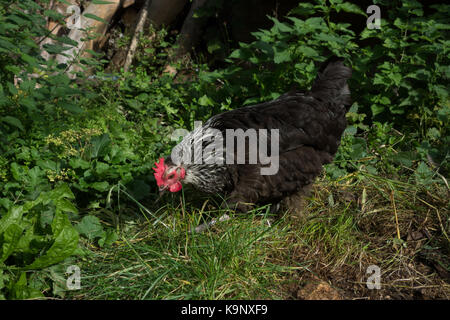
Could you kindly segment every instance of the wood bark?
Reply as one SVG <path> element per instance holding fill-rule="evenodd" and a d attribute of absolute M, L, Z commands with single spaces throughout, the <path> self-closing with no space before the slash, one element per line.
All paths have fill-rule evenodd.
<path fill-rule="evenodd" d="M 67 15 L 66 12 L 69 5 L 78 5 L 78 0 L 69 0 L 67 1 L 69 4 L 52 0 L 49 4 L 48 8 L 57 12 L 63 15 Z M 54 44 L 54 40 L 51 37 L 47 36 L 39 41 L 39 45 L 41 49 L 42 57 L 46 60 L 52 57 L 44 48 L 44 44 Z M 55 35 L 59 34 L 61 30 L 64 26 L 55 21 L 49 20 L 47 18 L 47 28 L 51 34 Z M 68 17 L 66 21 L 69 19 Z"/>
<path fill-rule="evenodd" d="M 69 66 L 67 70 L 69 76 L 74 77 L 71 73 L 74 71 L 80 71 L 80 69 L 77 65 L 73 63 L 74 58 L 77 61 L 80 56 L 87 57 L 91 56 L 84 50 L 89 49 L 94 50 L 95 45 L 100 41 L 107 31 L 108 25 L 117 10 L 120 6 L 122 0 L 109 0 L 110 4 L 98 4 L 90 3 L 83 13 L 81 15 L 80 20 L 81 28 L 75 28 L 70 31 L 68 37 L 78 43 L 78 45 L 65 52 L 64 56 L 61 54 L 57 55 L 56 59 L 59 63 L 63 63 Z M 91 14 L 103 19 L 107 23 L 86 17 L 87 14 Z M 84 40 L 88 35 L 91 38 L 88 40 Z"/>
<path fill-rule="evenodd" d="M 130 45 L 125 61 L 124 66 L 124 71 L 127 72 L 132 63 L 133 58 L 135 54 L 138 43 L 138 38 L 139 34 L 143 31 L 144 25 L 148 15 L 148 11 L 150 6 L 150 0 L 146 0 L 146 1 L 143 7 L 140 12 L 137 25 L 136 24 L 135 32 Z"/>

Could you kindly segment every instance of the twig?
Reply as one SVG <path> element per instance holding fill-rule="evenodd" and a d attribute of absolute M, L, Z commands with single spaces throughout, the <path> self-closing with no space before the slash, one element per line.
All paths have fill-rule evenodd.
<path fill-rule="evenodd" d="M 435 209 L 437 214 L 438 218 L 442 231 L 444 235 L 450 243 L 450 240 L 446 232 L 440 216 L 439 211 L 440 210 Z"/>
<path fill-rule="evenodd" d="M 394 209 L 394 212 L 396 224 L 397 236 L 399 240 L 400 238 L 400 232 L 399 228 L 398 217 L 395 203 L 394 196 L 394 192 L 395 191 L 391 190 L 390 198 Z"/>
<path fill-rule="evenodd" d="M 138 43 L 138 37 L 141 32 L 143 29 L 147 18 L 150 5 L 150 0 L 146 0 L 140 12 L 138 20 L 132 40 L 130 45 L 124 65 L 124 71 L 127 72 L 132 63 L 134 56 L 135 55 Z"/>

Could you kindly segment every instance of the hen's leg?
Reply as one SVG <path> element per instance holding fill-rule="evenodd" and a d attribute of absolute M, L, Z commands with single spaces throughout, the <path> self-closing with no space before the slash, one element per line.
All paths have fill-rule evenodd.
<path fill-rule="evenodd" d="M 253 197 L 249 196 L 245 198 L 239 190 L 234 190 L 230 195 L 226 201 L 222 204 L 222 208 L 228 208 L 239 212 L 246 213 L 251 210 L 253 209 L 254 205 L 257 201 Z"/>
<path fill-rule="evenodd" d="M 226 214 L 223 215 L 217 219 L 212 219 L 210 222 L 202 224 L 198 226 L 194 229 L 195 232 L 200 233 L 211 227 L 217 223 L 218 222 L 226 221 L 230 219 L 230 217 Z"/>

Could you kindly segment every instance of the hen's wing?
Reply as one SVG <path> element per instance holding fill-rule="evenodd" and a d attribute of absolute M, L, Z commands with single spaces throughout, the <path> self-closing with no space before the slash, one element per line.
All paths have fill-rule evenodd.
<path fill-rule="evenodd" d="M 220 114 L 211 118 L 206 125 L 221 130 L 224 136 L 226 129 L 241 129 L 245 131 L 249 129 L 277 129 L 279 134 L 279 171 L 273 175 L 261 175 L 261 164 L 227 165 L 234 184 L 234 190 L 231 196 L 232 202 L 243 201 L 254 202 L 279 200 L 285 196 L 293 193 L 312 182 L 317 175 L 321 172 L 323 164 L 331 162 L 340 142 L 341 136 L 346 126 L 346 106 L 350 103 L 349 92 L 346 81 L 351 76 L 351 69 L 343 66 L 342 62 L 330 63 L 318 76 L 310 93 L 288 93 L 273 101 L 234 110 Z M 246 163 L 248 163 L 248 154 L 249 148 L 246 148 Z M 271 143 L 270 138 L 267 142 L 269 148 Z"/>

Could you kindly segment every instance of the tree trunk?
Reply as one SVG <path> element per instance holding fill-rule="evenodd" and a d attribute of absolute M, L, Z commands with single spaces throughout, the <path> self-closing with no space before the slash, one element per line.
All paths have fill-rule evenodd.
<path fill-rule="evenodd" d="M 133 58 L 138 44 L 138 38 L 144 27 L 144 25 L 148 15 L 148 11 L 150 6 L 150 0 L 147 0 L 142 8 L 138 18 L 138 22 L 135 29 L 135 32 L 130 45 L 125 61 L 124 66 L 124 71 L 127 72 L 132 63 Z"/>
<path fill-rule="evenodd" d="M 204 19 L 194 17 L 195 11 L 205 5 L 208 0 L 193 0 L 189 13 L 184 22 L 179 36 L 177 42 L 179 46 L 175 53 L 174 59 L 180 58 L 187 53 L 189 53 L 199 40 L 204 22 Z"/>
<path fill-rule="evenodd" d="M 170 74 L 174 76 L 177 74 L 177 70 L 170 65 L 170 61 L 178 60 L 191 51 L 199 39 L 202 31 L 204 20 L 200 18 L 201 19 L 194 18 L 194 14 L 196 10 L 202 7 L 208 0 L 193 0 L 190 10 L 184 22 L 179 36 L 177 40 L 178 47 L 173 53 L 170 59 L 164 68 L 164 72 Z"/>
<path fill-rule="evenodd" d="M 124 71 L 128 71 L 135 55 L 138 43 L 138 36 L 143 30 L 147 17 L 152 25 L 157 28 L 163 25 L 169 25 L 177 16 L 181 11 L 188 0 L 154 0 L 152 1 L 146 0 L 141 10 L 131 43 L 124 64 Z M 118 51 L 111 60 L 114 61 L 120 61 L 123 55 L 123 51 Z M 154 33 L 147 36 L 151 39 L 155 38 Z"/>
<path fill-rule="evenodd" d="M 148 17 L 150 21 L 155 27 L 159 27 L 162 25 L 169 25 L 176 17 L 181 11 L 186 4 L 188 0 L 152 0 L 149 10 L 149 15 Z"/>

